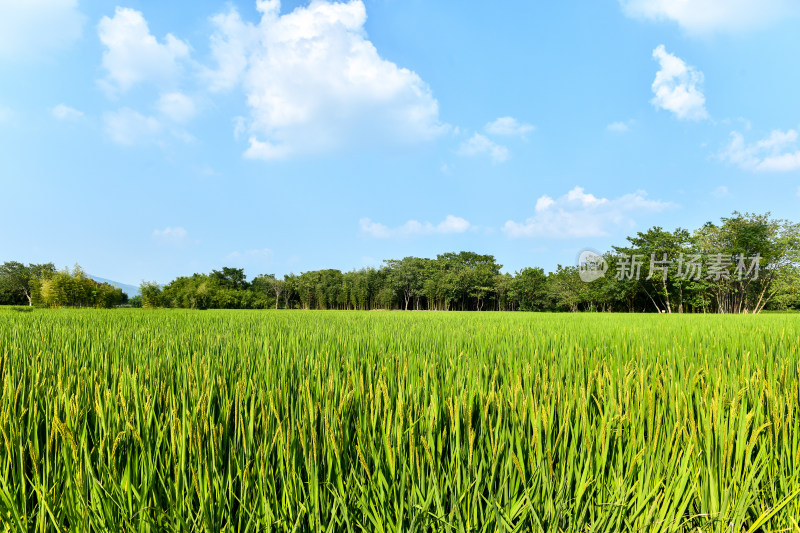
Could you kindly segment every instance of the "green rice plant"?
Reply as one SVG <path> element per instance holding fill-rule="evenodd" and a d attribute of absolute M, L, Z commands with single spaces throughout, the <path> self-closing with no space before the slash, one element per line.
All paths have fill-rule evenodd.
<path fill-rule="evenodd" d="M 668 316 L 660 315 L 146 310 L 40 310 L 32 314 L 0 309 L 0 531 L 442 531 L 559 531 L 756 532 L 800 531 L 800 353 L 800 322 L 795 315 L 733 316 Z"/>

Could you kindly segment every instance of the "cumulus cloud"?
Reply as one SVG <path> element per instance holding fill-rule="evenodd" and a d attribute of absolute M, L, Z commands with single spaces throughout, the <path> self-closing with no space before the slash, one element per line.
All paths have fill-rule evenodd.
<path fill-rule="evenodd" d="M 489 123 L 485 127 L 485 131 L 490 134 L 495 135 L 518 136 L 522 136 L 535 130 L 533 125 L 525 123 L 521 123 L 514 118 L 509 116 L 505 117 L 501 117 Z"/>
<path fill-rule="evenodd" d="M 705 106 L 705 97 L 702 91 L 703 77 L 702 72 L 688 65 L 681 59 L 674 55 L 667 52 L 664 45 L 660 45 L 653 52 L 653 57 L 659 61 L 661 69 L 657 73 L 652 85 L 652 90 L 655 95 L 651 102 L 656 108 L 663 109 L 673 112 L 679 119 L 688 120 L 699 120 L 709 118 Z"/>
<path fill-rule="evenodd" d="M 151 139 L 161 131 L 161 125 L 158 120 L 152 117 L 145 116 L 127 107 L 114 112 L 108 112 L 103 117 L 106 134 L 110 137 L 113 142 L 124 145 L 133 145 L 140 141 L 146 141 Z"/>
<path fill-rule="evenodd" d="M 606 236 L 616 229 L 632 229 L 637 227 L 632 215 L 654 213 L 677 207 L 671 203 L 648 199 L 643 191 L 627 194 L 615 199 L 600 198 L 585 192 L 582 187 L 576 187 L 565 195 L 557 199 L 544 195 L 537 200 L 534 215 L 523 222 L 507 221 L 503 228 L 504 233 L 511 238 L 538 237 L 555 238 L 584 238 Z"/>
<path fill-rule="evenodd" d="M 727 148 L 719 154 L 720 158 L 736 165 L 745 170 L 756 172 L 786 172 L 800 169 L 800 145 L 798 141 L 799 135 L 797 130 L 790 130 L 786 131 L 774 130 L 764 139 L 748 144 L 741 133 L 735 131 L 731 133 L 731 140 Z"/>
<path fill-rule="evenodd" d="M 192 118 L 196 112 L 196 108 L 194 100 L 188 96 L 180 92 L 170 92 L 161 95 L 157 104 L 159 111 L 164 115 L 176 122 L 185 122 Z"/>
<path fill-rule="evenodd" d="M 211 41 L 211 49 L 218 67 L 205 73 L 210 89 L 220 91 L 239 86 L 244 90 L 250 111 L 246 126 L 250 144 L 246 157 L 270 160 L 306 153 L 319 153 L 356 143 L 412 143 L 434 139 L 447 129 L 439 120 L 438 104 L 427 84 L 415 73 L 381 57 L 365 31 L 366 9 L 362 1 L 337 2 L 315 1 L 281 16 L 279 0 L 258 0 L 257 7 L 262 19 L 256 24 L 244 21 L 235 9 L 211 19 L 216 29 Z"/>
<path fill-rule="evenodd" d="M 471 157 L 483 155 L 487 155 L 496 163 L 501 163 L 507 161 L 510 157 L 510 153 L 507 148 L 494 142 L 485 136 L 476 132 L 472 137 L 462 143 L 457 152 L 459 155 Z"/>
<path fill-rule="evenodd" d="M 39 56 L 70 45 L 80 38 L 85 18 L 78 9 L 77 0 L 0 0 L 0 59 L 9 60 L 21 60 Z"/>
<path fill-rule="evenodd" d="M 375 222 L 368 218 L 362 218 L 359 222 L 361 232 L 366 235 L 375 238 L 410 237 L 426 235 L 443 235 L 464 233 L 473 227 L 467 220 L 449 214 L 443 221 L 435 225 L 429 222 L 421 223 L 415 220 L 410 220 L 402 225 L 394 228 L 390 228 L 383 224 Z"/>
<path fill-rule="evenodd" d="M 178 245 L 184 243 L 188 237 L 188 233 L 182 226 L 176 226 L 174 227 L 166 227 L 162 229 L 155 229 L 152 234 L 153 239 L 161 244 L 172 245 Z"/>
<path fill-rule="evenodd" d="M 738 31 L 761 27 L 775 20 L 799 16 L 800 8 L 795 0 L 620 0 L 623 12 L 633 18 L 648 20 L 666 20 L 675 22 L 687 31 L 695 34 L 710 33 L 720 31 Z"/>
<path fill-rule="evenodd" d="M 80 111 L 62 103 L 57 105 L 51 110 L 53 117 L 59 120 L 76 120 L 81 118 L 84 114 Z"/>
<path fill-rule="evenodd" d="M 170 86 L 177 79 L 182 67 L 182 61 L 188 59 L 190 52 L 189 45 L 168 33 L 163 42 L 159 42 L 150 32 L 148 24 L 141 12 L 128 8 L 117 7 L 113 18 L 103 17 L 98 24 L 98 35 L 105 49 L 103 53 L 102 63 L 107 72 L 106 79 L 100 83 L 111 91 L 125 91 L 136 84 L 144 82 L 151 82 L 161 86 Z"/>

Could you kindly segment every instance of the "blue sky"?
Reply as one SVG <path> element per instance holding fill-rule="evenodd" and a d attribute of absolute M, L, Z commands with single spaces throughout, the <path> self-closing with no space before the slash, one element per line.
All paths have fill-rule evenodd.
<path fill-rule="evenodd" d="M 89 273 L 131 284 L 230 266 L 244 267 L 249 275 L 379 265 L 382 259 L 465 250 L 494 254 L 509 272 L 530 265 L 573 264 L 582 248 L 604 249 L 654 225 L 694 228 L 739 210 L 798 220 L 800 209 L 800 100 L 797 96 L 800 7 L 792 0 L 621 0 L 486 3 L 469 1 L 367 0 L 346 3 L 257 1 L 123 2 L 60 0 L 0 1 L 0 260 L 53 261 L 60 267 L 80 263 Z"/>

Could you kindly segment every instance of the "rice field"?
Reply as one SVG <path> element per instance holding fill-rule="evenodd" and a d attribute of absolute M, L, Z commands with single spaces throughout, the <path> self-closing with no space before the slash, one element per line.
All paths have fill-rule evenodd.
<path fill-rule="evenodd" d="M 0 308 L 0 531 L 392 531 L 470 532 L 475 531 L 674 531 L 755 532 L 800 531 L 800 319 L 797 315 L 711 316 L 577 314 L 127 310 L 38 310 L 28 314 Z"/>

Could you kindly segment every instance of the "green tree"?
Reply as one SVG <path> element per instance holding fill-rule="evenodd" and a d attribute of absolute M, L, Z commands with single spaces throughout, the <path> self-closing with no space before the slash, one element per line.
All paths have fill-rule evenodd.
<path fill-rule="evenodd" d="M 724 218 L 719 226 L 708 222 L 695 233 L 698 248 L 706 263 L 723 258 L 730 263 L 726 275 L 711 279 L 706 278 L 706 285 L 713 298 L 717 311 L 721 313 L 760 313 L 785 286 L 781 281 L 790 280 L 800 266 L 800 224 L 780 219 L 770 219 L 770 212 L 762 215 L 734 212 L 731 217 Z M 736 271 L 740 261 L 745 261 L 743 266 L 749 270 L 743 275 Z M 755 267 L 756 271 L 749 272 L 750 267 Z"/>
<path fill-rule="evenodd" d="M 516 301 L 518 302 L 519 309 L 525 311 L 540 311 L 546 309 L 548 304 L 547 295 L 547 277 L 542 268 L 535 268 L 527 267 L 516 273 L 512 284 Z"/>
<path fill-rule="evenodd" d="M 210 276 L 217 281 L 220 287 L 234 290 L 247 289 L 248 285 L 245 274 L 242 268 L 223 267 L 221 271 L 213 270 Z"/>
<path fill-rule="evenodd" d="M 403 309 L 408 310 L 409 302 L 414 298 L 424 294 L 424 281 L 423 277 L 424 269 L 424 261 L 416 257 L 407 257 L 401 260 L 389 260 L 385 261 L 385 267 L 388 273 L 388 280 L 390 284 L 390 288 L 398 293 L 402 299 L 403 303 Z"/>
<path fill-rule="evenodd" d="M 660 227 L 654 227 L 644 232 L 638 232 L 636 236 L 627 238 L 631 246 L 626 248 L 615 247 L 616 252 L 625 256 L 640 256 L 642 263 L 642 273 L 640 283 L 633 283 L 645 293 L 657 312 L 683 312 L 684 304 L 684 290 L 688 282 L 679 270 L 683 264 L 678 259 L 686 257 L 690 254 L 692 241 L 689 231 L 679 228 L 672 232 L 665 231 Z"/>
<path fill-rule="evenodd" d="M 143 281 L 140 286 L 140 293 L 142 300 L 142 308 L 149 309 L 160 307 L 163 305 L 162 298 L 162 288 L 157 282 L 145 282 Z"/>
<path fill-rule="evenodd" d="M 590 304 L 589 291 L 589 284 L 583 282 L 580 278 L 577 267 L 565 267 L 558 265 L 556 272 L 549 274 L 547 281 L 548 295 L 556 307 L 563 310 L 568 310 L 572 312 L 576 312 Z"/>
<path fill-rule="evenodd" d="M 0 298 L 7 303 L 15 304 L 26 302 L 29 306 L 33 305 L 34 294 L 42 280 L 54 274 L 56 270 L 52 263 L 40 264 L 25 264 L 14 261 L 9 261 L 0 265 Z"/>

